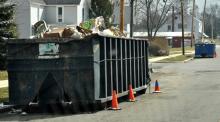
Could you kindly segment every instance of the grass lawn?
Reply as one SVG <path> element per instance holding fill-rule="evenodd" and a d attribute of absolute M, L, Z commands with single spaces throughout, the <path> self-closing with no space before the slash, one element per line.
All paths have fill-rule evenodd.
<path fill-rule="evenodd" d="M 149 59 L 160 57 L 162 56 L 149 56 Z"/>
<path fill-rule="evenodd" d="M 7 71 L 0 71 L 0 80 L 7 80 L 8 79 L 8 75 Z"/>
<path fill-rule="evenodd" d="M 3 102 L 7 102 L 9 97 L 8 94 L 8 87 L 4 88 L 0 88 L 0 103 Z"/>
<path fill-rule="evenodd" d="M 182 48 L 170 48 L 170 54 L 175 54 L 182 53 Z M 185 52 L 190 51 L 190 52 L 195 50 L 195 47 L 185 47 Z"/>
<path fill-rule="evenodd" d="M 193 57 L 195 55 L 184 55 L 186 56 L 181 55 L 181 56 L 174 57 L 172 58 L 168 58 L 157 62 L 173 62 L 184 61 Z"/>

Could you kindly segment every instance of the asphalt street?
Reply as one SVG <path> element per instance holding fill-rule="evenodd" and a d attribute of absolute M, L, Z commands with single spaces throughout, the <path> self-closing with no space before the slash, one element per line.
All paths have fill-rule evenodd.
<path fill-rule="evenodd" d="M 37 121 L 48 121 L 58 122 L 62 121 L 81 122 L 220 122 L 220 57 L 217 58 L 195 59 L 186 63 L 154 63 L 153 65 L 155 73 L 152 74 L 152 81 L 159 80 L 162 93 L 160 94 L 151 94 L 147 93 L 143 95 L 137 97 L 137 102 L 133 103 L 125 102 L 120 103 L 119 105 L 123 110 L 117 111 L 104 110 L 93 113 L 89 113 L 70 115 L 27 115 L 26 116 L 5 114 L 0 114 L 0 121 L 24 121 L 28 120 Z M 220 47 L 218 47 L 217 50 L 220 56 Z"/>

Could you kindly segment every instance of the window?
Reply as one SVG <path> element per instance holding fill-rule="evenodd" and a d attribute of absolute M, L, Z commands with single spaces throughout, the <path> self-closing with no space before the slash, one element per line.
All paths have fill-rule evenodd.
<path fill-rule="evenodd" d="M 63 13 L 63 7 L 57 7 L 57 22 L 62 23 L 63 21 L 63 16 L 64 18 Z"/>
<path fill-rule="evenodd" d="M 186 29 L 187 28 L 187 24 L 184 24 L 184 28 Z"/>
<path fill-rule="evenodd" d="M 178 25 L 178 29 L 182 29 L 182 23 L 179 23 Z M 184 24 L 184 29 L 188 28 L 187 27 L 187 24 Z"/>
<path fill-rule="evenodd" d="M 168 25 L 168 31 L 172 30 L 171 29 L 171 25 Z"/>
<path fill-rule="evenodd" d="M 178 24 L 178 29 L 182 29 L 182 24 L 180 24 L 182 23 Z"/>

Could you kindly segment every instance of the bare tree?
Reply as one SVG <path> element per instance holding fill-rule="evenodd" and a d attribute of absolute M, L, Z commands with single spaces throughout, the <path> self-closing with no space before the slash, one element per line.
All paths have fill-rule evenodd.
<path fill-rule="evenodd" d="M 212 34 L 211 32 L 212 40 L 214 39 L 214 35 L 216 38 L 216 30 L 217 32 L 216 28 L 218 27 L 216 23 L 218 21 L 217 18 L 218 20 L 217 16 L 217 12 L 219 8 L 218 4 L 214 4 L 216 5 L 212 5 L 210 6 L 211 12 L 210 10 L 211 17 L 211 21 L 210 19 L 211 23 L 210 21 L 211 25 L 211 30 Z M 215 35 L 214 34 L 215 31 Z"/>
<path fill-rule="evenodd" d="M 205 14 L 204 12 L 205 18 L 204 17 L 205 21 L 204 27 L 205 25 L 204 31 L 206 34 L 212 37 L 212 39 L 217 37 L 219 32 L 220 32 L 220 27 L 219 29 L 220 21 L 219 23 L 220 17 L 217 13 L 220 11 L 219 5 L 218 7 L 218 4 L 211 4 L 211 5 L 207 7 Z"/>
<path fill-rule="evenodd" d="M 158 31 L 167 21 L 169 17 L 168 14 L 170 11 L 172 7 L 176 1 L 174 0 L 141 0 L 135 5 L 137 5 L 136 9 L 140 15 L 141 19 L 139 18 L 142 22 L 145 26 L 146 25 L 147 30 L 149 39 L 151 39 L 155 37 Z"/>

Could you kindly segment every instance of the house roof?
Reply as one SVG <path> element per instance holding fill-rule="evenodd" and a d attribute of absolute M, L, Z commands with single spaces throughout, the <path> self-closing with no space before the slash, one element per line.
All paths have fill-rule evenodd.
<path fill-rule="evenodd" d="M 30 2 L 34 3 L 45 4 L 46 4 L 44 0 L 30 0 Z"/>
<path fill-rule="evenodd" d="M 182 32 L 157 32 L 156 36 L 159 37 L 182 37 Z M 146 32 L 134 32 L 134 37 L 148 37 L 148 33 Z M 191 37 L 191 32 L 184 32 L 184 36 L 187 37 Z"/>
<path fill-rule="evenodd" d="M 182 32 L 157 32 L 156 37 L 163 37 L 170 38 L 170 39 L 174 37 L 182 37 Z M 146 32 L 134 32 L 134 37 L 139 38 L 143 38 L 148 37 L 148 33 Z M 191 32 L 184 32 L 184 37 L 191 37 Z M 206 38 L 210 37 L 204 33 L 203 32 L 203 36 Z"/>
<path fill-rule="evenodd" d="M 44 0 L 44 2 L 48 5 L 58 5 L 62 4 L 63 5 L 76 4 L 80 4 L 81 0 Z"/>

